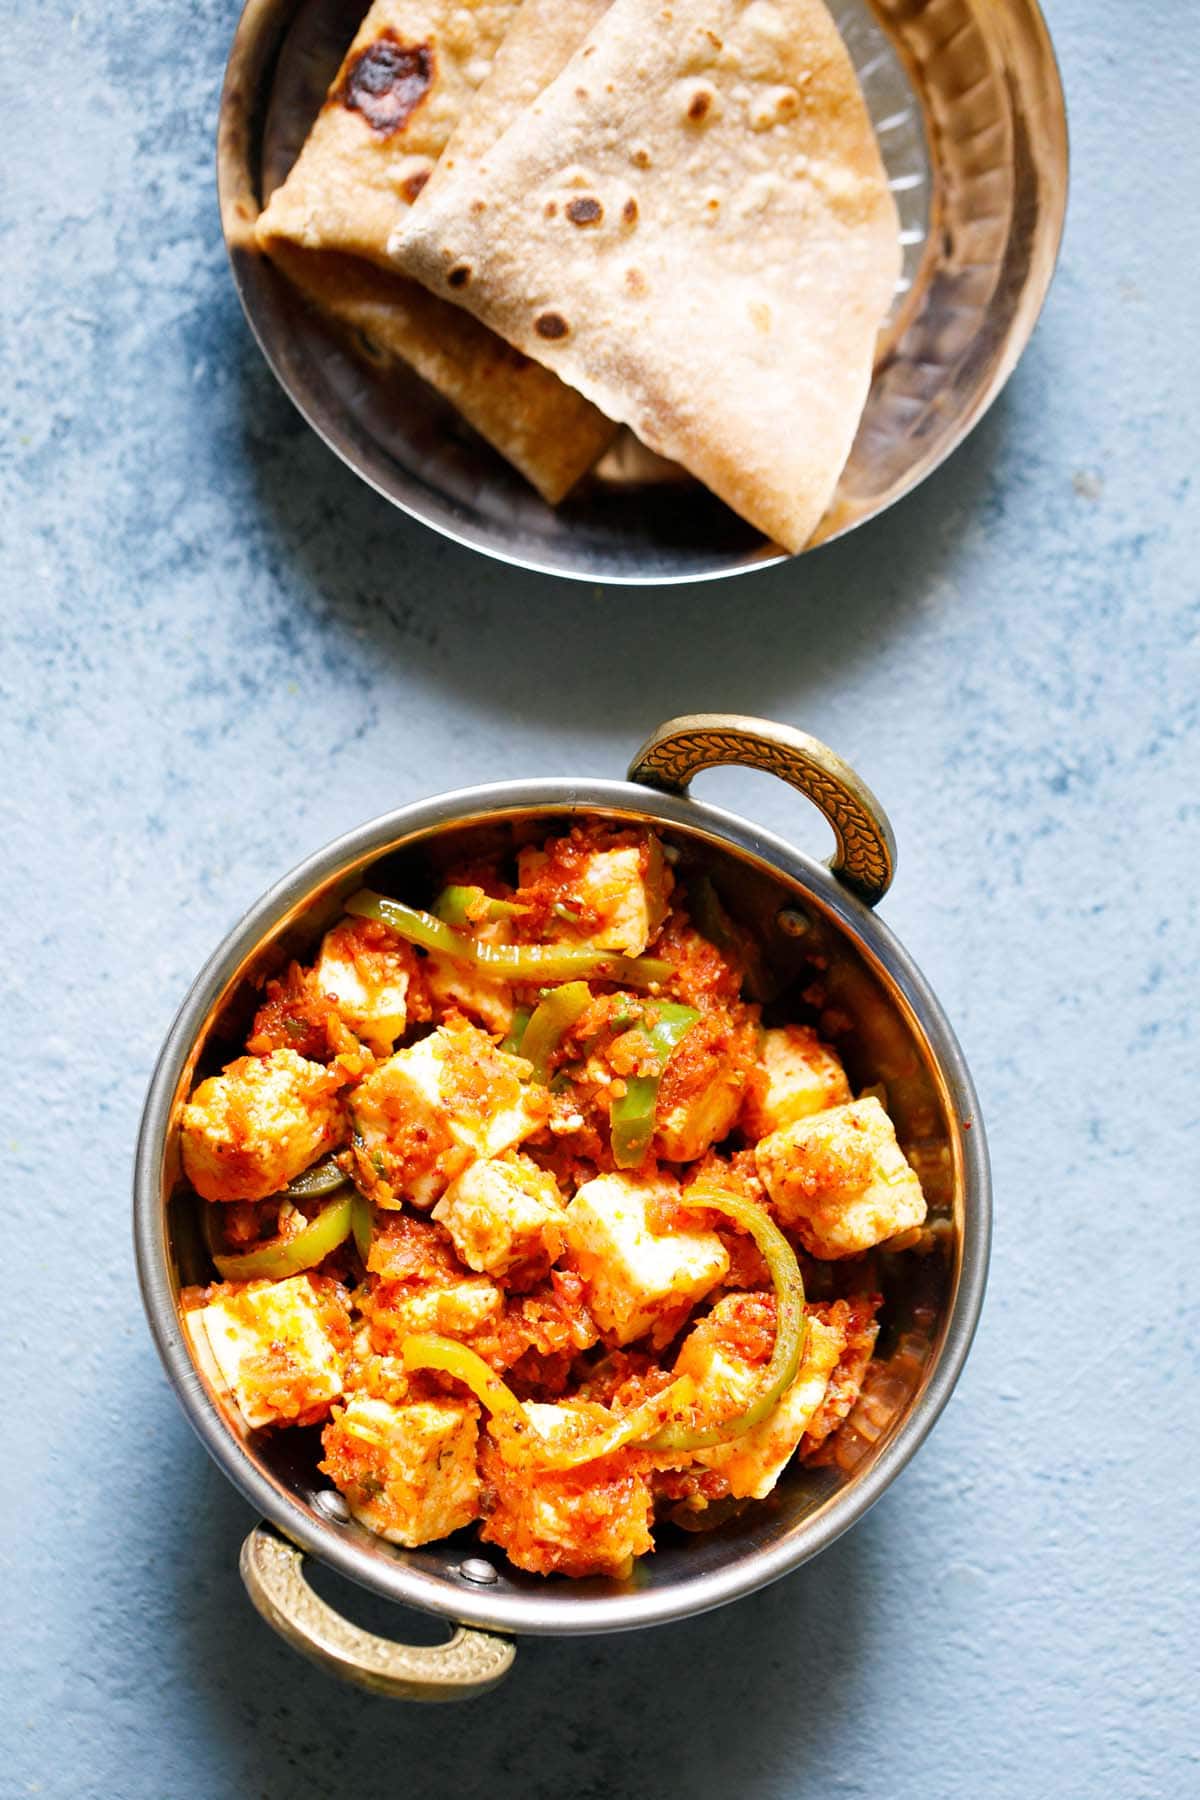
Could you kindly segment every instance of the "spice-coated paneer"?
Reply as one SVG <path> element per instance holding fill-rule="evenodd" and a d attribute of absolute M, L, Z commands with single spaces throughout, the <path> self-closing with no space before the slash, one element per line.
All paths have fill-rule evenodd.
<path fill-rule="evenodd" d="M 386 1056 L 407 1026 L 410 988 L 416 973 L 416 959 L 410 947 L 375 921 L 346 919 L 325 935 L 314 971 L 314 983 L 320 993 L 329 999 L 342 1019 L 376 1054 Z"/>
<path fill-rule="evenodd" d="M 345 1139 L 346 1117 L 341 1094 L 342 1076 L 283 1047 L 264 1057 L 244 1056 L 200 1084 L 181 1113 L 182 1161 L 187 1178 L 207 1201 L 260 1200 L 278 1192 L 320 1156 Z"/>
<path fill-rule="evenodd" d="M 521 1142 L 543 1121 L 548 1105 L 544 1090 L 521 1084 L 527 1065 L 495 1048 L 489 1036 L 471 1025 L 446 1025 L 388 1059 L 355 1089 L 352 1102 L 355 1158 L 364 1183 L 380 1206 L 396 1207 L 406 1200 L 419 1207 L 431 1206 L 455 1177 L 477 1159 L 493 1157 Z"/>
<path fill-rule="evenodd" d="M 478 1515 L 480 1486 L 476 1463 L 478 1409 L 472 1403 L 409 1401 L 396 1405 L 356 1392 L 325 1429 L 322 1440 L 326 1456 L 321 1466 L 345 1497 L 352 1513 L 369 1529 L 394 1542 L 412 1548 L 440 1538 L 470 1523 Z"/>
<path fill-rule="evenodd" d="M 844 1342 L 837 1364 L 833 1371 L 820 1407 L 807 1424 L 801 1450 L 805 1457 L 818 1449 L 836 1432 L 858 1400 L 879 1332 L 876 1316 L 883 1296 L 875 1294 L 815 1304 L 809 1310 L 811 1316 L 842 1332 Z"/>
<path fill-rule="evenodd" d="M 736 1017 L 722 1009 L 703 1012 L 667 1061 L 657 1100 L 655 1150 L 664 1160 L 686 1162 L 698 1159 L 713 1145 L 728 1136 L 740 1112 L 753 1069 L 758 1030 L 751 1015 Z"/>
<path fill-rule="evenodd" d="M 422 969 L 434 1007 L 442 1013 L 454 1009 L 479 1022 L 495 1036 L 506 1036 L 512 1024 L 515 1004 L 510 983 L 469 962 L 434 951 L 425 958 Z M 512 941 L 511 922 L 508 918 L 471 920 L 471 938 L 474 943 L 486 945 L 505 945 Z"/>
<path fill-rule="evenodd" d="M 476 1162 L 452 1183 L 434 1209 L 433 1217 L 446 1226 L 463 1261 L 475 1270 L 501 1278 L 518 1270 L 531 1277 L 545 1273 L 564 1248 L 566 1217 L 557 1182 L 526 1155 L 512 1153 L 496 1159 Z"/>
<path fill-rule="evenodd" d="M 596 948 L 637 956 L 643 953 L 665 920 L 672 879 L 657 838 L 622 832 L 620 841 L 609 847 L 596 846 L 579 832 L 550 842 L 544 850 L 528 848 L 519 853 L 519 899 L 526 900 L 526 890 L 555 900 L 542 929 L 547 939 L 567 939 Z"/>
<path fill-rule="evenodd" d="M 508 983 L 469 964 L 435 952 L 426 957 L 423 969 L 429 992 L 435 1006 L 445 1010 L 453 1007 L 479 1022 L 490 1032 L 498 1036 L 506 1035 L 513 1021 L 514 1003 L 512 988 Z M 486 941 L 489 934 L 486 928 L 475 934 Z"/>
<path fill-rule="evenodd" d="M 755 1152 L 756 1166 L 781 1224 L 797 1233 L 805 1247 L 816 1257 L 834 1259 L 862 1252 L 924 1222 L 926 1208 L 920 1182 L 899 1147 L 891 1119 L 875 1097 L 869 1097 L 817 1113 L 773 1133 L 759 1142 Z"/>
<path fill-rule="evenodd" d="M 377 1284 L 366 1306 L 370 1321 L 372 1342 L 377 1351 L 398 1351 L 409 1334 L 432 1333 L 455 1337 L 468 1337 L 500 1314 L 504 1299 L 503 1290 L 484 1276 L 467 1276 L 439 1284 L 419 1281 Z"/>
<path fill-rule="evenodd" d="M 728 1255 L 716 1233 L 699 1230 L 654 1234 L 647 1220 L 647 1206 L 656 1200 L 668 1202 L 679 1194 L 678 1184 L 668 1175 L 603 1174 L 581 1185 L 567 1209 L 567 1243 L 586 1286 L 589 1307 L 602 1331 L 614 1343 L 621 1346 L 652 1332 L 666 1342 L 691 1307 L 721 1281 L 729 1266 Z"/>
<path fill-rule="evenodd" d="M 518 1567 L 542 1574 L 627 1576 L 634 1558 L 654 1548 L 650 1532 L 652 1499 L 648 1477 L 631 1454 L 619 1452 L 568 1471 L 539 1471 L 507 1465 L 496 1446 L 485 1439 L 482 1452 L 485 1519 L 480 1536 L 500 1546 Z M 552 1441 L 561 1433 L 577 1430 L 580 1411 L 606 1421 L 605 1409 L 581 1403 L 569 1407 L 530 1402 L 525 1410 L 539 1437 Z"/>
<path fill-rule="evenodd" d="M 810 1312 L 801 1366 L 795 1379 L 766 1418 L 730 1443 L 695 1452 L 697 1461 L 724 1477 L 734 1498 L 762 1498 L 771 1492 L 822 1402 L 845 1343 L 845 1331 Z M 685 1341 L 676 1364 L 676 1375 L 689 1374 L 697 1385 L 697 1401 L 706 1417 L 732 1417 L 750 1405 L 761 1382 L 774 1331 L 762 1332 L 759 1313 L 773 1319 L 773 1304 L 763 1296 L 736 1294 L 724 1297 Z"/>
<path fill-rule="evenodd" d="M 340 1394 L 351 1333 L 345 1297 L 333 1282 L 299 1275 L 281 1280 L 224 1285 L 213 1289 L 209 1303 L 184 1315 L 202 1356 L 205 1343 L 221 1379 L 250 1429 L 281 1424 L 310 1424 L 323 1417 Z"/>
<path fill-rule="evenodd" d="M 809 1026 L 787 1025 L 763 1031 L 758 1067 L 748 1093 L 740 1123 L 748 1139 L 755 1140 L 820 1111 L 849 1102 L 852 1096 L 842 1064 L 835 1052 L 822 1042 Z"/>

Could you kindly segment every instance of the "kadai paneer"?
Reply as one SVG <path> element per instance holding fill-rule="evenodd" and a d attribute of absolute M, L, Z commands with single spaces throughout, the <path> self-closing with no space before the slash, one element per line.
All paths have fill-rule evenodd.
<path fill-rule="evenodd" d="M 872 1252 L 919 1241 L 927 1204 L 877 1087 L 856 1094 L 840 1057 L 810 1020 L 780 1021 L 752 998 L 755 948 L 706 881 L 680 877 L 675 854 L 653 831 L 589 821 L 522 847 L 516 855 L 453 870 L 424 907 L 367 889 L 355 894 L 312 958 L 265 984 L 242 1054 L 198 1083 L 181 1112 L 182 1170 L 199 1198 L 216 1280 L 184 1291 L 185 1317 L 201 1362 L 249 1432 L 319 1426 L 322 1472 L 365 1528 L 411 1548 L 471 1526 L 522 1570 L 565 1577 L 626 1577 L 666 1518 L 702 1526 L 706 1513 L 764 1501 L 790 1463 L 821 1460 L 859 1397 L 881 1323 Z"/>

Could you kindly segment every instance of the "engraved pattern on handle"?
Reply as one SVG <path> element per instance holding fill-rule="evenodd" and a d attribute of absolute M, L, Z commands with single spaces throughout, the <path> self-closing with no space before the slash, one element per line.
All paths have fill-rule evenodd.
<path fill-rule="evenodd" d="M 314 1592 L 303 1574 L 303 1552 L 262 1521 L 252 1529 L 242 1546 L 239 1568 L 247 1593 L 258 1612 L 292 1647 L 331 1672 L 383 1696 L 409 1701 L 442 1702 L 471 1698 L 492 1689 L 510 1671 L 516 1647 L 502 1638 L 460 1626 L 445 1644 L 429 1646 L 406 1645 L 372 1634 L 346 1620 Z"/>
<path fill-rule="evenodd" d="M 835 834 L 836 847 L 829 869 L 871 907 L 884 896 L 893 879 L 896 859 L 895 839 L 885 811 L 854 770 L 822 742 L 792 727 L 743 715 L 700 714 L 680 716 L 665 723 L 644 744 L 629 767 L 629 779 L 685 795 L 693 776 L 712 767 L 735 764 L 774 774 L 807 796 L 826 817 Z"/>

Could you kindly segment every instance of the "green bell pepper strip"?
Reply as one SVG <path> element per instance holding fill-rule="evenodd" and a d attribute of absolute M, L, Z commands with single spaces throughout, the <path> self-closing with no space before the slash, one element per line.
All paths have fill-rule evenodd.
<path fill-rule="evenodd" d="M 337 1191 L 349 1183 L 349 1178 L 339 1166 L 331 1154 L 313 1165 L 291 1181 L 283 1191 L 291 1199 L 311 1199 L 320 1198 Z"/>
<path fill-rule="evenodd" d="M 586 981 L 574 981 L 554 988 L 542 997 L 529 1019 L 522 1038 L 520 1054 L 533 1064 L 533 1079 L 541 1085 L 548 1085 L 550 1077 L 550 1062 L 564 1035 L 591 1003 L 591 993 Z"/>
<path fill-rule="evenodd" d="M 312 1220 L 293 1236 L 275 1238 L 244 1253 L 226 1254 L 211 1251 L 212 1259 L 222 1280 L 243 1281 L 259 1279 L 281 1279 L 315 1267 L 344 1242 L 352 1228 L 352 1196 L 348 1193 L 327 1200 Z"/>
<path fill-rule="evenodd" d="M 449 885 L 442 889 L 434 903 L 432 913 L 438 919 L 452 926 L 463 926 L 526 914 L 532 909 L 521 903 L 494 899 L 477 886 L 463 885 Z"/>
<path fill-rule="evenodd" d="M 374 919 L 386 924 L 400 936 L 428 950 L 445 955 L 456 960 L 473 961 L 471 944 L 449 925 L 427 913 L 363 889 L 351 896 L 346 903 L 346 912 L 354 916 Z"/>
<path fill-rule="evenodd" d="M 478 1354 L 460 1341 L 431 1333 L 408 1335 L 401 1344 L 401 1358 L 407 1370 L 431 1370 L 447 1374 L 464 1383 L 493 1416 L 502 1415 L 525 1416 L 522 1404 L 503 1380 Z"/>
<path fill-rule="evenodd" d="M 683 1412 L 695 1399 L 695 1383 L 686 1375 L 628 1412 L 603 1423 L 581 1413 L 579 1433 L 546 1439 L 532 1426 L 524 1406 L 499 1375 L 474 1351 L 460 1341 L 433 1334 L 414 1334 L 403 1339 L 400 1358 L 408 1370 L 433 1370 L 453 1376 L 469 1388 L 490 1414 L 489 1429 L 505 1462 L 537 1472 L 572 1469 L 645 1439 L 650 1432 L 681 1427 Z"/>
<path fill-rule="evenodd" d="M 672 972 L 672 964 L 646 956 L 636 958 L 576 945 L 504 945 L 475 942 L 427 913 L 364 889 L 351 896 L 345 906 L 349 915 L 377 919 L 408 940 L 457 961 L 473 965 L 486 974 L 511 983 L 547 986 L 579 979 L 595 979 L 637 988 L 655 987 L 665 981 Z"/>
<path fill-rule="evenodd" d="M 530 1468 L 535 1472 L 568 1470 L 595 1461 L 625 1447 L 642 1447 L 664 1431 L 681 1430 L 696 1398 L 695 1382 L 688 1376 L 682 1376 L 626 1413 L 612 1417 L 610 1424 L 580 1414 L 578 1432 L 563 1433 L 549 1440 L 508 1414 L 493 1422 L 492 1431 L 502 1458 L 512 1466 Z"/>
<path fill-rule="evenodd" d="M 672 1002 L 663 1002 L 656 1006 L 657 1019 L 649 1025 L 642 1021 L 632 1028 L 640 1031 L 658 1058 L 660 1066 L 658 1074 L 632 1076 L 626 1079 L 625 1093 L 613 1101 L 611 1111 L 611 1146 L 615 1165 L 622 1169 L 635 1169 L 644 1161 L 654 1132 L 656 1107 L 661 1080 L 669 1057 L 700 1016 L 694 1008 Z"/>
<path fill-rule="evenodd" d="M 371 1203 L 364 1194 L 356 1190 L 351 1199 L 351 1231 L 360 1256 L 365 1266 L 367 1262 L 373 1235 L 373 1211 Z"/>
<path fill-rule="evenodd" d="M 803 1280 L 793 1249 L 769 1215 L 754 1200 L 699 1185 L 683 1194 L 682 1205 L 722 1213 L 753 1237 L 767 1262 L 776 1294 L 777 1310 L 775 1343 L 758 1394 L 748 1408 L 731 1418 L 704 1428 L 675 1423 L 665 1427 L 646 1443 L 648 1448 L 675 1451 L 689 1451 L 721 1445 L 747 1433 L 767 1417 L 797 1377 L 808 1333 Z"/>
<path fill-rule="evenodd" d="M 514 1008 L 512 1019 L 508 1033 L 502 1041 L 500 1047 L 502 1051 L 511 1054 L 520 1054 L 524 1038 L 533 1010 L 527 1006 L 522 1005 Z"/>

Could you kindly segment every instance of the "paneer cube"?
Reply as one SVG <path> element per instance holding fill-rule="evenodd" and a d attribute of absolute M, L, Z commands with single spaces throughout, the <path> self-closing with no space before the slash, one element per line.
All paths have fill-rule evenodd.
<path fill-rule="evenodd" d="M 877 1099 L 872 1096 L 826 1110 L 785 1127 L 760 1140 L 755 1151 L 756 1166 L 781 1224 L 797 1233 L 806 1249 L 819 1258 L 834 1259 L 862 1252 L 925 1221 L 926 1207 L 920 1183 L 897 1142 L 892 1121 Z"/>
<path fill-rule="evenodd" d="M 450 1184 L 432 1215 L 448 1229 L 461 1259 L 472 1269 L 501 1278 L 517 1270 L 530 1277 L 545 1274 L 564 1249 L 566 1216 L 557 1182 L 527 1156 L 515 1152 L 493 1160 L 476 1162 Z"/>
<path fill-rule="evenodd" d="M 260 1200 L 276 1193 L 315 1160 L 345 1139 L 346 1115 L 341 1092 L 343 1076 L 282 1047 L 264 1057 L 248 1056 L 235 1060 L 223 1072 L 200 1083 L 181 1113 L 181 1146 L 184 1171 L 199 1194 L 211 1201 Z"/>
<path fill-rule="evenodd" d="M 430 995 L 436 1007 L 443 1009 L 455 1008 L 481 1023 L 490 1032 L 498 1036 L 506 1035 L 511 1027 L 515 1008 L 512 990 L 508 983 L 471 965 L 435 952 L 426 958 L 423 970 Z"/>
<path fill-rule="evenodd" d="M 365 1320 L 355 1328 L 351 1351 L 347 1359 L 344 1386 L 346 1392 L 367 1395 L 399 1405 L 409 1399 L 412 1386 L 412 1377 L 398 1354 L 376 1353 L 372 1344 L 369 1324 Z"/>
<path fill-rule="evenodd" d="M 412 1334 L 431 1333 L 460 1338 L 467 1337 L 498 1316 L 505 1300 L 502 1290 L 486 1277 L 472 1276 L 444 1283 L 424 1281 L 377 1284 L 368 1304 L 372 1344 L 377 1351 L 399 1353 L 405 1338 Z"/>
<path fill-rule="evenodd" d="M 469 963 L 433 951 L 422 964 L 430 995 L 436 1007 L 443 1009 L 454 1008 L 479 1022 L 494 1036 L 505 1036 L 511 1028 L 515 1007 L 512 989 L 507 982 Z M 472 923 L 472 939 L 484 944 L 500 945 L 512 942 L 511 920 L 502 919 Z"/>
<path fill-rule="evenodd" d="M 619 1346 L 653 1332 L 657 1342 L 667 1342 L 691 1307 L 722 1280 L 729 1267 L 728 1253 L 714 1232 L 696 1230 L 655 1235 L 647 1220 L 648 1204 L 678 1197 L 679 1185 L 668 1175 L 603 1174 L 581 1185 L 567 1209 L 567 1242 L 586 1287 L 589 1308 L 605 1336 Z"/>
<path fill-rule="evenodd" d="M 346 919 L 325 935 L 313 976 L 318 992 L 332 1001 L 337 1012 L 354 1033 L 378 1055 L 386 1056 L 407 1027 L 409 990 L 417 967 L 411 948 L 373 920 Z"/>
<path fill-rule="evenodd" d="M 700 1157 L 711 1145 L 721 1142 L 731 1131 L 741 1106 L 744 1090 L 735 1072 L 721 1070 L 705 1085 L 683 1100 L 676 1098 L 657 1123 L 655 1149 L 667 1161 L 692 1161 Z"/>
<path fill-rule="evenodd" d="M 370 1530 L 400 1545 L 415 1547 L 443 1537 L 469 1524 L 479 1512 L 480 1482 L 477 1469 L 478 1409 L 473 1403 L 407 1401 L 397 1405 L 356 1392 L 323 1432 L 324 1461 L 320 1465 L 345 1497 L 353 1515 Z"/>
<path fill-rule="evenodd" d="M 342 1393 L 344 1371 L 350 1344 L 349 1317 L 345 1302 L 332 1282 L 320 1283 L 303 1274 L 272 1282 L 266 1281 L 219 1286 L 208 1304 L 184 1315 L 200 1360 L 232 1398 L 248 1428 L 317 1422 Z"/>
<path fill-rule="evenodd" d="M 849 1102 L 852 1096 L 845 1072 L 837 1054 L 820 1040 L 815 1031 L 806 1026 L 790 1024 L 763 1032 L 758 1068 L 750 1086 L 740 1122 L 746 1137 L 753 1141 L 818 1112 Z"/>
<path fill-rule="evenodd" d="M 807 1457 L 820 1448 L 835 1433 L 857 1403 L 880 1329 L 876 1315 L 882 1303 L 882 1295 L 873 1294 L 817 1304 L 810 1309 L 810 1315 L 839 1330 L 844 1340 L 837 1364 L 833 1371 L 820 1407 L 807 1423 L 801 1449 L 802 1454 Z"/>
<path fill-rule="evenodd" d="M 737 1016 L 730 1008 L 703 1011 L 668 1060 L 661 1082 L 656 1109 L 655 1151 L 666 1161 L 692 1162 L 729 1134 L 742 1108 L 757 1049 L 757 1027 L 750 1015 Z"/>
<path fill-rule="evenodd" d="M 472 1026 L 443 1027 L 391 1057 L 355 1088 L 352 1102 L 355 1158 L 364 1182 L 381 1207 L 398 1207 L 405 1199 L 419 1207 L 431 1207 L 454 1178 L 478 1158 L 494 1157 L 519 1143 L 540 1125 L 549 1107 L 545 1090 L 521 1083 L 528 1065 L 496 1049 L 488 1035 Z"/>
<path fill-rule="evenodd" d="M 751 1430 L 727 1444 L 695 1452 L 696 1460 L 728 1481 L 733 1498 L 762 1498 L 769 1494 L 803 1438 L 807 1426 L 822 1404 L 830 1378 L 845 1345 L 845 1331 L 810 1313 L 803 1357 L 797 1376 L 770 1414 Z M 702 1416 L 732 1417 L 750 1405 L 763 1378 L 765 1360 L 750 1359 L 741 1347 L 746 1322 L 739 1315 L 760 1305 L 758 1296 L 736 1295 L 724 1297 L 685 1341 L 676 1364 L 676 1375 L 689 1374 L 697 1385 L 697 1405 Z"/>
<path fill-rule="evenodd" d="M 652 1496 L 648 1477 L 628 1452 L 620 1452 L 572 1470 L 538 1472 L 509 1466 L 489 1439 L 484 1439 L 481 1461 L 488 1494 L 488 1513 L 479 1535 L 500 1546 L 516 1566 L 540 1574 L 628 1576 L 634 1559 L 652 1549 Z M 603 1408 L 527 1403 L 527 1413 L 537 1433 L 552 1441 L 558 1434 L 577 1428 L 580 1411 L 594 1413 L 599 1423 L 609 1418 Z"/>
<path fill-rule="evenodd" d="M 591 846 L 581 833 L 553 843 L 548 850 L 522 849 L 518 859 L 520 889 L 553 881 L 561 906 L 579 912 L 588 923 L 582 932 L 568 920 L 548 920 L 547 935 L 635 956 L 643 953 L 665 920 L 672 879 L 658 839 L 648 835 L 607 847 Z"/>

